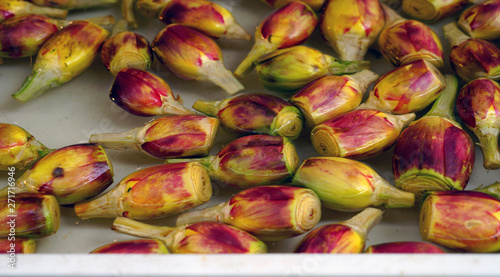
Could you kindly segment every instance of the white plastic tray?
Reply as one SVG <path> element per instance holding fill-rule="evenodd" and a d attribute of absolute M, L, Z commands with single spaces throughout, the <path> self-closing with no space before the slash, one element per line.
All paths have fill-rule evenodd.
<path fill-rule="evenodd" d="M 87 255 L 90 251 L 106 243 L 135 238 L 109 230 L 113 219 L 94 219 L 82 221 L 76 217 L 71 207 L 63 207 L 60 230 L 54 235 L 37 241 L 37 255 L 17 255 L 17 269 L 7 269 L 5 258 L 0 260 L 0 276 L 44 275 L 49 276 L 162 276 L 166 275 L 179 276 L 368 276 L 498 276 L 498 263 L 500 255 L 492 254 L 397 255 L 365 255 L 361 254 L 329 255 L 291 254 L 302 236 L 267 244 L 270 254 L 250 255 Z M 85 73 L 59 88 L 52 89 L 36 99 L 24 104 L 15 101 L 10 95 L 17 90 L 31 70 L 31 59 L 5 59 L 0 68 L 0 80 L 2 96 L 0 100 L 0 122 L 16 124 L 25 128 L 48 147 L 57 148 L 72 144 L 88 142 L 89 136 L 94 133 L 119 132 L 141 126 L 151 118 L 138 117 L 127 113 L 111 102 L 108 95 L 113 79 L 98 59 Z M 421 241 L 418 226 L 418 208 L 410 209 L 386 209 L 382 221 L 369 233 L 367 245 L 392 241 Z M 218 100 L 228 96 L 224 91 L 208 82 L 187 81 L 174 76 L 155 61 L 152 70 L 165 79 L 175 93 L 183 98 L 185 106 L 190 107 L 197 99 Z M 230 10 L 238 21 L 252 36 L 256 26 L 272 10 L 258 0 L 221 0 L 216 1 Z M 115 183 L 133 171 L 163 162 L 134 151 L 108 150 L 115 169 Z M 253 41 L 219 39 L 218 42 L 223 52 L 226 67 L 232 72 L 251 48 Z M 482 155 L 477 147 L 476 163 L 468 188 L 474 188 L 483 184 L 490 184 L 498 180 L 498 171 L 486 171 L 482 166 Z M 370 165 L 383 177 L 392 182 L 391 158 L 392 149 L 375 158 L 363 161 Z M 146 19 L 137 14 L 140 26 L 137 32 L 143 34 L 151 41 L 164 24 L 154 19 Z M 107 8 L 71 12 L 69 17 L 75 19 L 111 14 L 119 17 L 120 6 L 112 6 Z M 214 183 L 214 196 L 210 202 L 199 208 L 209 207 L 227 200 L 236 190 Z M 371 52 L 366 57 L 372 62 L 371 69 L 381 75 L 393 68 L 387 61 Z M 301 159 L 317 155 L 309 142 L 308 136 L 294 141 Z M 337 222 L 350 218 L 355 213 L 342 213 L 324 209 L 321 224 Z M 246 88 L 244 92 L 266 92 L 253 71 L 242 83 Z M 334 55 L 333 51 L 316 31 L 306 43 L 328 54 Z M 215 153 L 233 138 L 221 132 L 213 151 Z M 176 216 L 149 222 L 160 225 L 174 225 Z M 430 26 L 441 35 L 441 23 Z M 7 175 L 0 172 L 0 182 L 7 183 Z M 442 73 L 452 73 L 447 63 Z M 444 48 L 448 48 L 447 41 L 440 35 Z"/>

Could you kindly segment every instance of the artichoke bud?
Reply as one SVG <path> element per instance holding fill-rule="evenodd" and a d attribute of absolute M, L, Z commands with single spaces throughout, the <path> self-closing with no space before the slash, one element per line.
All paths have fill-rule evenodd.
<path fill-rule="evenodd" d="M 378 0 L 364 0 L 360 1 L 354 0 L 328 0 L 322 12 L 320 23 L 320 30 L 323 37 L 339 56 L 340 60 L 357 61 L 363 60 L 369 46 L 374 43 L 385 24 L 385 18 L 383 10 Z"/>
<path fill-rule="evenodd" d="M 12 241 L 7 238 L 1 238 L 0 241 L 0 253 L 3 254 L 8 254 L 12 253 L 21 254 L 27 254 L 36 253 L 36 243 L 35 239 L 23 238 L 18 238 L 13 241 Z"/>
<path fill-rule="evenodd" d="M 254 62 L 260 57 L 273 51 L 278 49 L 282 49 L 298 45 L 308 39 L 315 29 L 318 22 L 317 14 L 306 4 L 300 1 L 292 1 L 284 6 L 275 10 L 269 15 L 261 21 L 256 30 L 254 37 L 255 41 L 250 51 L 233 73 L 238 77 L 243 78 L 250 73 L 254 66 Z"/>
<path fill-rule="evenodd" d="M 208 101 L 198 100 L 193 105 L 193 109 L 211 116 L 216 116 L 220 121 L 221 126 L 228 132 L 240 135 L 263 134 L 276 135 L 296 139 L 301 133 L 303 123 L 301 111 L 280 97 L 262 93 L 248 93 L 218 101 Z"/>
<path fill-rule="evenodd" d="M 237 23 L 231 12 L 226 9 L 222 6 L 212 1 L 202 0 L 192 0 L 188 1 L 180 0 L 172 0 L 167 2 L 166 2 L 159 14 L 159 20 L 166 24 L 177 23 L 196 29 L 204 34 L 214 38 L 241 39 L 250 40 L 251 36 Z"/>
<path fill-rule="evenodd" d="M 366 90 L 379 76 L 375 73 L 367 69 L 364 69 L 351 75 L 343 75 L 339 76 L 335 75 L 321 77 L 313 81 L 302 88 L 294 95 L 289 100 L 292 104 L 300 109 L 304 117 L 306 126 L 311 129 L 315 126 L 335 117 L 352 110 L 359 106 Z"/>
<path fill-rule="evenodd" d="M 92 8 L 106 5 L 110 5 L 114 4 L 118 2 L 118 0 L 29 0 L 36 5 L 46 7 L 50 7 L 68 10 L 81 9 Z"/>
<path fill-rule="evenodd" d="M 316 151 L 323 156 L 332 156 L 356 159 L 364 159 L 373 157 L 390 148 L 395 143 L 403 128 L 415 118 L 415 114 L 394 115 L 376 110 L 368 109 L 357 109 L 338 116 L 316 126 L 312 129 L 311 136 L 312 143 Z"/>
<path fill-rule="evenodd" d="M 215 41 L 211 38 L 192 28 L 178 24 L 171 24 L 166 27 L 157 34 L 152 43 L 152 48 L 157 57 L 162 64 L 177 76 L 181 78 L 212 82 L 219 86 L 229 94 L 232 95 L 244 89 L 243 85 L 238 81 L 230 71 L 226 69 L 224 64 L 221 50 Z"/>
<path fill-rule="evenodd" d="M 425 194 L 423 202 L 421 206 L 419 222 L 421 236 L 423 240 L 443 246 L 452 249 L 470 252 L 491 253 L 500 251 L 500 201 L 482 192 L 470 191 L 436 191 Z"/>
<path fill-rule="evenodd" d="M 449 57 L 450 64 L 455 73 L 462 79 L 467 82 L 483 77 L 489 78 L 498 81 L 500 80 L 500 49 L 493 43 L 485 40 L 472 38 L 461 32 L 456 23 L 452 22 L 443 26 L 444 34 L 449 41 L 451 46 Z"/>
<path fill-rule="evenodd" d="M 13 17 L 17 15 L 34 14 L 40 15 L 44 15 L 55 18 L 64 19 L 68 16 L 68 11 L 62 9 L 40 6 L 27 1 L 11 0 L 3 0 L 0 3 L 0 23 L 7 19 Z"/>
<path fill-rule="evenodd" d="M 54 195 L 61 206 L 78 203 L 98 195 L 110 186 L 113 181 L 113 170 L 111 162 L 104 149 L 100 146 L 96 144 L 76 144 L 54 150 L 37 161 L 31 168 L 26 171 L 16 180 L 14 191 L 17 193 L 40 193 Z M 6 188 L 0 191 L 0 195 L 7 194 Z"/>
<path fill-rule="evenodd" d="M 500 6 L 500 2 L 493 0 L 489 0 L 476 3 L 463 11 L 457 20 L 457 23 L 460 28 L 471 37 L 480 39 L 493 40 L 500 38 L 500 22 L 499 18 Z"/>
<path fill-rule="evenodd" d="M 172 115 L 185 115 L 194 114 L 194 112 L 184 107 L 182 99 L 179 95 L 175 96 L 166 81 L 154 74 L 143 70 L 132 68 L 124 68 L 117 73 L 114 79 L 109 95 L 112 101 L 120 107 L 130 113 L 139 116 L 152 116 L 159 115 L 163 116 Z"/>
<path fill-rule="evenodd" d="M 278 136 L 262 135 L 249 135 L 237 139 L 228 144 L 215 155 L 196 159 L 170 159 L 166 161 L 170 163 L 181 162 L 188 160 L 200 161 L 208 170 L 211 178 L 222 183 L 238 188 L 246 188 L 267 185 L 273 185 L 286 183 L 290 181 L 298 166 L 299 157 L 295 147 L 290 139 Z"/>
<path fill-rule="evenodd" d="M 264 3 L 270 7 L 275 9 L 280 8 L 296 0 L 262 0 L 260 1 Z M 316 11 L 320 11 L 323 6 L 325 2 L 325 0 L 302 0 L 300 1 L 306 4 L 314 10 Z"/>
<path fill-rule="evenodd" d="M 181 254 L 210 254 L 225 253 L 240 254 L 263 253 L 267 253 L 267 245 L 263 242 L 250 234 L 235 227 L 216 222 L 202 222 L 176 227 L 150 225 L 127 218 L 119 217 L 114 220 L 111 230 L 139 237 L 157 239 L 163 241 L 167 247 L 172 253 Z"/>
<path fill-rule="evenodd" d="M 143 126 L 119 133 L 112 133 L 94 134 L 90 136 L 89 141 L 93 143 L 98 143 L 105 148 L 122 150 L 125 149 L 133 149 L 144 153 L 152 157 L 161 159 L 198 156 L 204 156 L 208 154 L 215 142 L 216 135 L 219 128 L 219 119 L 200 115 L 177 115 L 175 116 L 167 116 L 154 119 Z"/>
<path fill-rule="evenodd" d="M 22 102 L 26 102 L 40 95 L 51 88 L 56 87 L 68 82 L 86 70 L 91 65 L 98 54 L 102 44 L 109 35 L 109 31 L 102 27 L 89 21 L 80 20 L 73 22 L 51 36 L 41 48 L 38 53 L 30 75 L 26 79 L 17 92 L 11 95 L 16 99 Z"/>
<path fill-rule="evenodd" d="M 313 191 L 309 189 L 287 186 L 261 186 L 243 190 L 235 195 L 227 202 L 211 207 L 181 214 L 177 220 L 177 226 L 205 221 L 212 221 L 219 222 L 231 225 L 248 232 L 253 235 L 263 240 L 272 241 L 296 236 L 304 233 L 312 229 L 319 222 L 321 215 L 321 207 L 320 200 Z"/>
<path fill-rule="evenodd" d="M 34 56 L 45 42 L 55 33 L 59 30 L 60 25 L 59 21 L 42 15 L 32 14 L 25 14 L 12 17 L 0 23 L 0 58 L 21 58 Z"/>
<path fill-rule="evenodd" d="M 272 91 L 287 93 L 294 92 L 311 82 L 319 78 L 329 75 L 340 75 L 354 73 L 364 69 L 368 69 L 369 65 L 369 61 L 347 61 L 339 60 L 330 55 L 324 54 L 318 50 L 307 46 L 300 45 L 273 51 L 258 58 L 255 62 L 255 68 L 260 81 L 264 87 Z"/>
<path fill-rule="evenodd" d="M 427 190 L 461 190 L 466 187 L 474 165 L 475 157 L 475 149 L 471 138 L 453 118 L 458 81 L 454 75 L 446 75 L 447 87 L 434 103 L 430 110 L 421 118 L 413 122 L 402 132 L 395 145 L 393 153 L 393 172 L 396 187 L 404 190 L 413 192 L 419 196 Z"/>
<path fill-rule="evenodd" d="M 439 38 L 433 30 L 425 24 L 416 20 L 408 20 L 403 18 L 394 11 L 386 6 L 384 6 L 387 22 L 385 27 L 380 33 L 378 40 L 378 46 L 383 56 L 394 66 L 398 66 L 422 59 L 427 61 L 439 68 L 443 66 L 443 48 Z"/>
<path fill-rule="evenodd" d="M 341 222 L 324 225 L 316 228 L 307 234 L 300 242 L 294 252 L 297 253 L 362 253 L 365 247 L 368 235 L 372 228 L 378 224 L 382 217 L 383 212 L 381 210 L 373 208 L 367 208 L 347 220 Z"/>
<path fill-rule="evenodd" d="M 46 237 L 55 234 L 59 228 L 60 220 L 60 207 L 55 197 L 51 195 L 33 194 L 18 193 L 14 197 L 0 196 L 0 238 L 11 238 L 13 225 L 15 229 L 15 239 L 26 238 L 37 239 Z M 15 207 L 12 209 L 12 203 L 15 203 Z"/>
<path fill-rule="evenodd" d="M 91 251 L 90 254 L 169 254 L 168 250 L 164 243 L 160 240 L 156 239 L 136 239 L 134 240 L 120 241 L 107 244 L 99 247 Z"/>
<path fill-rule="evenodd" d="M 189 162 L 174 164 L 165 164 L 141 169 L 130 174 L 124 178 L 110 191 L 90 201 L 75 205 L 75 214 L 82 219 L 96 218 L 98 217 L 111 218 L 120 216 L 135 219 L 153 219 L 172 215 L 206 203 L 212 197 L 212 189 L 210 179 L 205 168 L 197 162 Z"/>
<path fill-rule="evenodd" d="M 146 71 L 151 66 L 153 55 L 148 40 L 143 36 L 135 32 L 127 31 L 127 22 L 124 20 L 119 20 L 114 26 L 112 35 L 103 43 L 101 50 L 101 60 L 106 68 L 110 71 L 112 75 L 116 75 L 121 70 L 125 68 L 132 68 Z"/>
<path fill-rule="evenodd" d="M 461 10 L 468 4 L 469 0 L 406 0 L 402 0 L 402 8 L 405 13 L 416 19 L 428 22 L 436 22 L 446 17 L 453 15 L 457 13 Z"/>
<path fill-rule="evenodd" d="M 21 169 L 26 167 L 33 162 L 51 152 L 52 150 L 45 146 L 26 130 L 19 126 L 5 123 L 0 123 L 0 170 L 8 170 L 9 167 L 15 167 Z"/>
<path fill-rule="evenodd" d="M 414 113 L 422 110 L 428 106 L 439 96 L 441 92 L 446 86 L 446 81 L 443 75 L 437 68 L 427 61 L 423 60 L 419 60 L 414 62 L 400 66 L 386 73 L 379 78 L 370 92 L 367 100 L 359 106 L 362 108 L 368 108 L 380 110 L 396 114 L 403 114 Z"/>
<path fill-rule="evenodd" d="M 388 208 L 405 207 L 413 207 L 415 200 L 414 194 L 397 189 L 366 164 L 352 159 L 337 157 L 313 157 L 305 160 L 297 170 L 293 178 L 292 183 L 294 185 L 311 189 L 316 192 L 324 207 L 339 211 L 357 211 L 362 210 L 370 206 L 376 206 L 383 205 Z"/>
<path fill-rule="evenodd" d="M 457 98 L 457 108 L 458 114 L 462 121 L 476 136 L 479 140 L 479 145 L 483 155 L 483 164 L 486 169 L 496 169 L 500 168 L 500 152 L 498 144 L 498 135 L 500 131 L 500 85 L 496 82 L 487 78 L 479 78 L 471 81 L 462 87 Z"/>
<path fill-rule="evenodd" d="M 425 242 L 415 241 L 399 241 L 397 242 L 391 242 L 383 243 L 372 245 L 366 248 L 364 252 L 365 253 L 375 254 L 380 253 L 389 253 L 406 254 L 416 253 L 433 254 L 431 253 L 440 254 L 447 253 L 439 247 L 433 244 Z"/>

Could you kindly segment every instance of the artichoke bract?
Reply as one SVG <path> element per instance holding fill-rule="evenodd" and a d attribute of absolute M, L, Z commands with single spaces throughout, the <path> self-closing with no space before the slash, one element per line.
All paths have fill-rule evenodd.
<path fill-rule="evenodd" d="M 498 144 L 498 135 L 500 132 L 500 85 L 496 82 L 487 78 L 479 78 L 469 82 L 463 86 L 458 95 L 457 100 L 457 107 L 458 115 L 466 127 L 473 131 L 476 136 L 479 140 L 479 145 L 483 155 L 483 166 L 487 169 L 496 169 L 500 168 L 500 152 Z"/>
<path fill-rule="evenodd" d="M 443 48 L 440 40 L 436 33 L 429 27 L 425 24 L 416 20 L 409 20 L 402 17 L 395 11 L 383 5 L 386 17 L 386 24 L 384 28 L 380 33 L 378 40 L 378 48 L 382 54 L 389 62 L 395 66 L 399 66 L 405 64 L 418 60 L 424 59 L 439 68 L 443 66 Z"/>
<path fill-rule="evenodd" d="M 336 157 L 313 157 L 305 160 L 297 170 L 292 181 L 293 185 L 312 189 L 319 197 L 324 207 L 335 210 L 348 212 L 359 211 L 371 206 L 376 206 L 383 205 L 388 208 L 401 208 L 413 207 L 415 203 L 415 198 L 413 193 L 400 190 L 393 186 L 370 167 L 362 162 L 346 158 Z"/>
<path fill-rule="evenodd" d="M 288 102 L 280 97 L 262 93 L 247 93 L 237 96 L 217 101 L 208 101 L 198 100 L 193 105 L 193 109 L 211 116 L 216 116 L 219 120 L 222 128 L 231 133 L 239 135 L 264 134 L 283 136 L 292 139 L 298 138 L 302 130 L 303 120 L 300 110 L 292 105 Z"/>
<path fill-rule="evenodd" d="M 369 232 L 380 222 L 383 213 L 381 210 L 373 208 L 367 208 L 349 219 L 341 222 L 324 225 L 316 228 L 309 232 L 299 243 L 294 253 L 362 253 L 364 250 Z"/>
<path fill-rule="evenodd" d="M 172 115 L 185 115 L 194 114 L 194 111 L 189 110 L 183 106 L 183 102 L 179 95 L 175 96 L 167 82 L 160 77 L 152 73 L 143 70 L 132 68 L 124 68 L 117 72 L 110 90 L 110 99 L 121 108 L 132 114 L 139 116 L 152 116 L 159 115 L 163 116 Z"/>
<path fill-rule="evenodd" d="M 498 81 L 500 80 L 500 50 L 496 45 L 491 42 L 481 39 L 472 38 L 468 36 L 460 30 L 454 21 L 443 26 L 444 35 L 449 41 L 451 48 L 449 56 L 450 65 L 455 73 L 462 79 L 467 82 L 471 81 L 477 78 L 486 77 Z"/>
<path fill-rule="evenodd" d="M 500 221 L 498 215 L 500 208 L 500 201 L 497 199 L 485 193 L 474 191 L 434 191 L 426 194 L 421 206 L 419 222 L 420 232 L 422 239 L 451 249 L 469 252 L 491 253 L 500 251 Z"/>
<path fill-rule="evenodd" d="M 356 61 L 363 60 L 369 46 L 373 44 L 379 35 L 385 24 L 385 18 L 383 10 L 378 0 L 327 0 L 323 9 L 319 25 L 322 36 L 326 41 L 336 52 L 341 60 Z"/>
<path fill-rule="evenodd" d="M 334 156 L 355 159 L 361 159 L 370 158 L 375 156 L 390 148 L 396 141 L 404 127 L 405 127 L 415 118 L 415 114 L 394 115 L 379 111 L 370 109 L 357 109 L 338 116 L 315 126 L 311 132 L 311 141 L 315 149 L 320 155 L 327 156 Z"/>
<path fill-rule="evenodd" d="M 48 7 L 44 7 L 33 4 L 27 1 L 11 0 L 3 0 L 0 4 L 0 22 L 17 15 L 28 14 L 33 14 L 46 15 L 50 17 L 58 18 L 62 19 L 66 18 L 68 14 L 67 10 L 60 9 Z"/>
<path fill-rule="evenodd" d="M 40 193 L 54 195 L 60 205 L 68 205 L 78 203 L 96 196 L 101 193 L 111 185 L 113 181 L 113 170 L 111 162 L 106 152 L 100 145 L 94 144 L 76 144 L 57 149 L 46 155 L 37 161 L 15 181 L 14 193 Z M 0 190 L 0 195 L 4 195 L 8 194 L 7 188 Z"/>
<path fill-rule="evenodd" d="M 153 54 L 148 40 L 143 36 L 134 32 L 128 31 L 128 24 L 123 18 L 115 23 L 110 37 L 106 39 L 101 48 L 101 52 L 100 57 L 105 67 L 109 70 L 112 75 L 116 75 L 121 70 L 125 68 L 131 68 L 143 70 L 145 71 L 150 68 L 153 58 Z"/>
<path fill-rule="evenodd" d="M 461 10 L 468 4 L 469 0 L 406 0 L 402 0 L 402 8 L 405 13 L 416 19 L 425 21 L 430 22 L 435 22 L 440 20 L 446 17 L 456 14 Z"/>
<path fill-rule="evenodd" d="M 234 140 L 222 148 L 216 155 L 193 159 L 169 159 L 165 162 L 172 163 L 190 161 L 198 161 L 206 167 L 212 179 L 237 188 L 247 188 L 265 185 L 274 185 L 287 183 L 291 180 L 299 164 L 299 158 L 295 147 L 290 139 L 278 136 L 262 135 L 249 135 Z"/>
<path fill-rule="evenodd" d="M 267 253 L 267 245 L 263 242 L 250 234 L 235 227 L 216 222 L 200 222 L 178 227 L 158 226 L 147 224 L 126 218 L 122 217 L 118 217 L 113 221 L 112 230 L 122 233 L 140 237 L 157 239 L 163 241 L 167 247 L 172 253 L 187 254 L 212 254 L 223 253 L 242 254 Z"/>
<path fill-rule="evenodd" d="M 447 253 L 439 247 L 433 244 L 425 242 L 415 241 L 402 241 L 400 242 L 389 242 L 372 245 L 365 249 L 364 253 L 401 253 L 399 254 L 408 253 L 419 253 L 432 254 L 430 253 L 440 254 Z"/>
<path fill-rule="evenodd" d="M 274 91 L 285 93 L 295 92 L 309 83 L 319 78 L 330 75 L 342 75 L 351 73 L 355 73 L 364 69 L 368 69 L 369 65 L 369 61 L 347 61 L 339 60 L 316 49 L 307 46 L 299 45 L 297 46 L 289 47 L 273 51 L 260 57 L 255 60 L 255 69 L 261 82 L 265 88 Z"/>
<path fill-rule="evenodd" d="M 30 75 L 26 79 L 18 91 L 11 96 L 22 102 L 26 102 L 40 95 L 51 88 L 57 87 L 68 82 L 85 71 L 91 65 L 98 54 L 102 44 L 109 35 L 109 31 L 102 27 L 89 21 L 81 20 L 73 21 L 73 22 L 57 32 L 46 41 L 41 48 L 38 53 Z"/>
<path fill-rule="evenodd" d="M 97 143 L 101 145 L 105 148 L 122 150 L 131 149 L 144 153 L 152 157 L 161 159 L 198 156 L 204 156 L 208 154 L 215 142 L 216 135 L 219 128 L 219 122 L 217 118 L 199 115 L 178 115 L 174 116 L 167 116 L 154 119 L 143 126 L 119 133 L 114 133 L 92 134 L 88 141 L 92 143 Z"/>
<path fill-rule="evenodd" d="M 321 207 L 320 200 L 313 191 L 309 189 L 287 186 L 262 186 L 243 190 L 235 195 L 228 201 L 215 206 L 181 214 L 177 219 L 176 225 L 178 226 L 205 221 L 212 221 L 224 223 L 234 226 L 255 236 L 262 240 L 271 241 L 292 237 L 302 234 L 314 228 L 321 218 Z"/>
<path fill-rule="evenodd" d="M 457 92 L 458 80 L 454 75 L 446 75 L 447 86 L 428 112 L 424 116 L 410 124 L 401 134 L 394 146 L 392 166 L 396 187 L 404 190 L 413 192 L 418 196 L 429 190 L 463 190 L 467 184 L 474 166 L 475 156 L 475 148 L 471 138 L 455 120 L 453 111 L 456 104 L 455 100 Z"/>
<path fill-rule="evenodd" d="M 96 218 L 100 217 L 111 218 L 120 216 L 135 219 L 153 219 L 172 215 L 206 203 L 212 197 L 212 186 L 206 169 L 198 163 L 194 162 L 189 163 L 167 164 L 144 168 L 131 173 L 122 179 L 113 189 L 102 195 L 87 202 L 79 203 L 75 205 L 74 209 L 77 216 L 82 219 Z"/>
<path fill-rule="evenodd" d="M 222 6 L 212 1 L 202 0 L 169 0 L 164 3 L 161 10 L 158 15 L 159 20 L 166 24 L 177 23 L 193 28 L 213 38 L 241 39 L 250 40 L 251 36 L 241 27 L 233 16 L 232 13 Z"/>
<path fill-rule="evenodd" d="M 136 239 L 134 240 L 120 241 L 107 244 L 99 247 L 91 251 L 90 254 L 168 254 L 169 252 L 167 248 L 164 243 L 160 240 L 154 239 Z"/>
<path fill-rule="evenodd" d="M 7 238 L 1 238 L 0 241 L 0 253 L 3 254 L 9 254 L 13 253 L 18 254 L 25 254 L 36 253 L 36 243 L 35 239 L 22 238 L 18 238 L 13 241 L 12 241 Z"/>
<path fill-rule="evenodd" d="M 106 5 L 111 5 L 119 2 L 117 0 L 28 0 L 31 2 L 39 6 L 50 7 L 68 10 L 81 9 L 91 8 Z"/>
<path fill-rule="evenodd" d="M 0 23 L 0 58 L 17 58 L 30 57 L 35 55 L 43 44 L 56 32 L 59 30 L 60 24 L 58 20 L 43 15 L 31 14 L 20 15 L 14 16 Z"/>
<path fill-rule="evenodd" d="M 361 104 L 358 108 L 375 109 L 395 114 L 403 114 L 414 113 L 422 110 L 431 104 L 440 94 L 446 86 L 446 80 L 440 71 L 428 61 L 424 60 L 417 60 L 417 61 L 400 66 L 384 74 L 378 79 L 365 102 Z"/>
<path fill-rule="evenodd" d="M 181 78 L 203 81 L 209 81 L 219 86 L 229 94 L 232 95 L 244 89 L 243 85 L 238 81 L 230 71 L 226 69 L 224 64 L 221 50 L 217 44 L 213 39 L 194 29 L 180 24 L 170 24 L 158 33 L 152 42 L 152 48 L 158 59 L 162 64 L 177 76 Z"/>
<path fill-rule="evenodd" d="M 318 22 L 317 14 L 306 4 L 299 1 L 293 1 L 274 11 L 260 22 L 256 29 L 254 36 L 254 43 L 250 51 L 234 72 L 237 77 L 244 78 L 253 70 L 253 63 L 260 57 L 277 49 L 281 49 L 286 48 L 300 44 L 307 40 L 313 32 Z"/>
<path fill-rule="evenodd" d="M 0 123 L 0 170 L 8 170 L 9 167 L 23 168 L 27 167 L 31 163 L 51 152 L 53 150 L 48 148 L 22 127 L 16 125 L 5 123 Z"/>
<path fill-rule="evenodd" d="M 14 233 L 16 239 L 21 238 L 26 238 L 37 239 L 46 237 L 54 234 L 58 231 L 60 223 L 60 207 L 55 197 L 51 195 L 33 194 L 28 194 L 18 193 L 15 197 L 7 196 L 0 197 L 0 238 L 12 238 Z M 15 208 L 12 207 L 12 203 L 15 203 Z M 14 228 L 15 232 L 11 232 Z"/>
<path fill-rule="evenodd" d="M 500 38 L 500 2 L 495 0 L 488 0 L 476 4 L 466 9 L 462 12 L 457 20 L 457 23 L 460 28 L 471 37 L 476 38 L 490 40 L 494 40 Z"/>
<path fill-rule="evenodd" d="M 325 76 L 315 80 L 305 86 L 289 99 L 289 102 L 300 109 L 304 117 L 305 123 L 309 129 L 330 119 L 352 110 L 359 106 L 366 90 L 379 76 L 379 75 L 367 69 L 365 69 L 351 75 L 333 76 Z"/>

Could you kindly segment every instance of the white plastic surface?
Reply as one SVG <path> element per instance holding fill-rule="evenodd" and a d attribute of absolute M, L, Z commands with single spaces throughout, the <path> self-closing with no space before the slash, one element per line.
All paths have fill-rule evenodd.
<path fill-rule="evenodd" d="M 159 276 L 163 275 L 190 276 L 196 275 L 213 276 L 436 276 L 492 276 L 500 274 L 498 268 L 499 254 L 391 255 L 317 255 L 291 254 L 302 236 L 267 244 L 270 254 L 260 255 L 169 255 L 165 256 L 123 255 L 87 255 L 90 251 L 104 244 L 134 238 L 130 236 L 114 232 L 110 228 L 113 219 L 99 219 L 79 220 L 71 207 L 63 207 L 60 228 L 57 234 L 37 241 L 37 255 L 17 255 L 17 269 L 8 269 L 3 255 L 0 259 L 0 276 L 44 275 L 49 276 Z M 99 59 L 84 73 L 65 85 L 51 90 L 24 105 L 10 97 L 20 86 L 31 70 L 30 59 L 5 59 L 0 68 L 0 121 L 20 125 L 51 149 L 86 142 L 92 133 L 120 132 L 141 126 L 152 118 L 139 117 L 129 114 L 116 106 L 107 96 L 114 77 L 104 68 Z M 418 209 L 386 209 L 382 221 L 374 227 L 368 236 L 367 246 L 388 241 L 421 241 L 418 226 Z M 175 94 L 179 94 L 188 108 L 198 99 L 219 100 L 228 96 L 222 89 L 208 82 L 188 81 L 176 77 L 155 61 L 151 70 L 166 80 Z M 258 0 L 221 0 L 216 1 L 230 10 L 238 21 L 252 36 L 256 26 L 272 10 Z M 115 172 L 115 183 L 133 171 L 163 162 L 132 150 L 126 151 L 108 150 Z M 218 42 L 222 50 L 226 67 L 232 72 L 251 48 L 253 41 L 219 39 Z M 476 163 L 468 188 L 473 188 L 499 181 L 498 170 L 486 171 L 482 166 L 482 153 L 476 147 Z M 371 166 L 383 177 L 392 182 L 392 149 L 377 157 L 363 161 Z M 165 25 L 154 19 L 146 19 L 137 14 L 140 26 L 137 32 L 143 34 L 151 41 Z M 70 19 L 76 19 L 111 14 L 119 16 L 121 8 L 117 5 L 100 9 L 94 9 L 70 12 Z M 227 200 L 237 190 L 214 183 L 214 197 L 206 204 L 200 208 L 212 206 Z M 388 62 L 371 51 L 366 58 L 372 62 L 371 69 L 380 75 L 393 68 Z M 305 136 L 294 141 L 301 160 L 317 155 L 309 142 L 309 138 Z M 355 214 L 338 212 L 323 209 L 323 215 L 320 225 L 346 220 Z M 254 72 L 241 82 L 246 88 L 244 92 L 266 92 Z M 322 39 L 316 31 L 306 43 L 328 54 L 335 56 L 334 52 Z M 225 144 L 234 138 L 221 132 L 212 153 L 216 153 Z M 174 225 L 176 216 L 148 222 L 160 225 Z M 443 46 L 448 49 L 447 41 L 441 34 L 440 24 L 430 25 L 440 36 Z M 7 183 L 7 174 L 0 172 L 0 187 Z M 447 61 L 442 73 L 451 73 Z"/>

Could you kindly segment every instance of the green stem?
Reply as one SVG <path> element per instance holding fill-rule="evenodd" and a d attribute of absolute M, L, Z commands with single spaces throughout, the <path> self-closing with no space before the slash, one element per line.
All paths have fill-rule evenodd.
<path fill-rule="evenodd" d="M 485 193 L 486 193 L 500 200 L 500 182 L 496 182 L 486 186 L 481 186 L 473 190 Z"/>
<path fill-rule="evenodd" d="M 192 108 L 207 115 L 212 116 L 217 116 L 217 115 L 221 108 L 221 104 L 225 101 L 224 100 L 216 101 L 210 101 L 198 100 L 193 104 Z"/>
<path fill-rule="evenodd" d="M 352 228 L 362 235 L 366 238 L 367 235 L 373 227 L 379 223 L 382 217 L 383 212 L 379 209 L 369 207 L 342 223 Z"/>
<path fill-rule="evenodd" d="M 220 204 L 215 206 L 193 211 L 183 213 L 177 218 L 176 225 L 178 226 L 190 224 L 205 221 L 221 222 L 224 223 L 224 218 L 228 211 L 226 207 L 228 207 L 226 202 Z"/>
<path fill-rule="evenodd" d="M 330 74 L 335 75 L 339 75 L 355 73 L 364 69 L 369 69 L 370 65 L 369 61 L 346 61 L 337 59 L 329 55 L 324 55 L 328 66 L 328 70 Z"/>
<path fill-rule="evenodd" d="M 39 96 L 51 88 L 58 86 L 57 81 L 57 76 L 53 70 L 48 70 L 34 69 L 32 73 L 26 78 L 22 85 L 17 92 L 12 95 L 13 98 L 21 102 L 25 103 L 34 98 Z"/>
<path fill-rule="evenodd" d="M 440 117 L 445 118 L 451 121 L 456 122 L 454 115 L 455 101 L 457 95 L 458 89 L 458 79 L 455 75 L 447 74 L 445 77 L 446 82 L 446 86 L 445 88 L 438 97 L 433 104 L 431 108 L 424 116 L 436 116 Z"/>
<path fill-rule="evenodd" d="M 138 221 L 123 217 L 117 217 L 114 221 L 112 225 L 111 229 L 118 232 L 134 236 L 146 238 L 150 238 L 157 239 L 161 240 L 165 242 L 166 238 L 171 234 L 175 227 L 161 226 L 157 226 L 144 223 Z"/>
<path fill-rule="evenodd" d="M 135 128 L 131 130 L 119 133 L 113 133 L 93 134 L 90 136 L 89 141 L 91 143 L 97 143 L 104 147 L 104 148 L 120 150 L 128 149 L 132 149 L 141 150 L 140 146 L 140 142 L 138 137 L 144 127 L 138 127 L 140 128 Z"/>
<path fill-rule="evenodd" d="M 470 37 L 461 31 L 458 26 L 454 21 L 443 26 L 443 32 L 445 37 L 449 42 L 451 47 L 460 45 L 461 44 L 469 39 L 470 39 Z"/>

